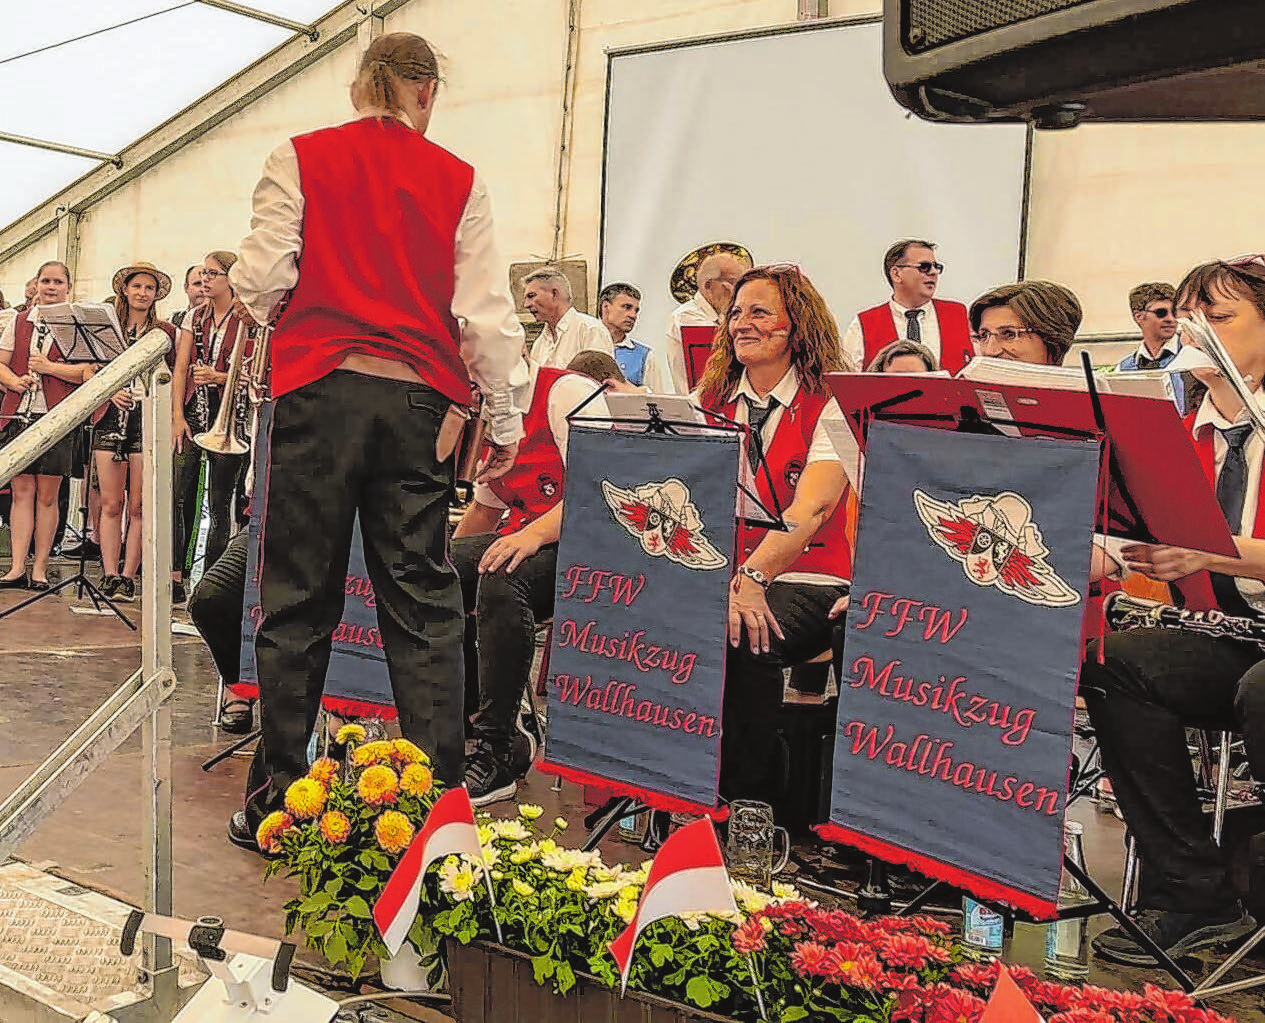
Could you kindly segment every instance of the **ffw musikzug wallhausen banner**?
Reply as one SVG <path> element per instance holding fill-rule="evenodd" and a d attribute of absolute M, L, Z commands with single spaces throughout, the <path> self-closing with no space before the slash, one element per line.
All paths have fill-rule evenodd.
<path fill-rule="evenodd" d="M 881 423 L 870 428 L 851 603 L 847 613 L 829 823 L 818 830 L 832 837 L 1038 915 L 1051 915 L 1057 903 L 1063 848 L 1063 824 L 1098 477 L 1099 449 L 1090 443 L 963 434 Z"/>
<path fill-rule="evenodd" d="M 377 622 L 376 604 L 363 553 L 363 543 L 357 518 L 354 527 L 346 579 L 343 618 L 333 634 L 332 650 L 322 702 L 329 710 L 389 717 L 394 715 L 392 692 Z M 262 617 L 260 593 L 261 571 L 261 544 L 269 461 L 269 444 L 273 406 L 267 402 L 260 407 L 260 419 L 254 451 L 255 490 L 249 527 L 247 575 L 244 601 L 238 694 L 252 697 L 258 694 L 254 642 Z M 303 524 L 290 524 L 287 528 L 303 528 Z"/>
<path fill-rule="evenodd" d="M 661 808 L 714 808 L 718 777 L 728 584 L 732 573 L 738 446 L 736 434 L 673 436 L 628 433 L 574 426 L 570 433 L 563 523 L 557 563 L 557 587 L 549 671 L 549 725 L 544 770 L 639 798 Z"/>

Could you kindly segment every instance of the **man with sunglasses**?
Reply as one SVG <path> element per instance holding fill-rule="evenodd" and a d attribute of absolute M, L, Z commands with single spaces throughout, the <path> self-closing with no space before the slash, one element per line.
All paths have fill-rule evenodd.
<path fill-rule="evenodd" d="M 859 313 L 851 322 L 842 342 L 845 359 L 859 369 L 867 366 L 886 345 L 898 340 L 915 341 L 929 349 L 944 369 L 956 373 L 974 356 L 966 307 L 961 303 L 934 298 L 944 265 L 935 259 L 935 243 L 919 239 L 906 239 L 894 243 L 885 253 L 883 267 L 885 279 L 893 290 L 890 300 Z"/>
<path fill-rule="evenodd" d="M 1137 351 L 1123 359 L 1116 367 L 1118 371 L 1160 370 L 1176 358 L 1182 346 L 1178 333 L 1177 316 L 1174 300 L 1175 290 L 1172 285 L 1162 282 L 1150 282 L 1138 285 L 1129 292 L 1129 302 L 1132 315 L 1142 334 L 1142 342 Z M 1172 373 L 1173 393 L 1179 412 L 1184 415 L 1188 406 L 1186 382 L 1181 373 Z"/>

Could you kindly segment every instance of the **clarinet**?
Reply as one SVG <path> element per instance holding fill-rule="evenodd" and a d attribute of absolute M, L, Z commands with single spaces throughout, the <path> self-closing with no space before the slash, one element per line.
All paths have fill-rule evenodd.
<path fill-rule="evenodd" d="M 126 462 L 128 458 L 127 445 L 127 433 L 131 412 L 131 408 L 119 410 L 117 434 L 114 438 L 114 444 L 112 460 L 116 462 Z"/>
<path fill-rule="evenodd" d="M 1117 591 L 1109 595 L 1104 602 L 1104 615 L 1108 625 L 1118 631 L 1131 631 L 1137 629 L 1164 629 L 1184 631 L 1217 638 L 1231 638 L 1254 644 L 1265 651 L 1265 621 L 1253 618 L 1227 615 L 1219 610 L 1197 611 L 1180 608 Z"/>

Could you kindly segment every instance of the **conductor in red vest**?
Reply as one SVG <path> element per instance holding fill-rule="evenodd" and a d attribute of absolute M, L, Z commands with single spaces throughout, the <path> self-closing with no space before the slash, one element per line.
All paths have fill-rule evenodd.
<path fill-rule="evenodd" d="M 1136 839 L 1142 863 L 1136 923 L 1174 959 L 1251 934 L 1257 924 L 1241 905 L 1231 875 L 1228 853 L 1213 840 L 1209 819 L 1196 792 L 1186 737 L 1186 727 L 1240 731 L 1254 779 L 1265 779 L 1265 652 L 1249 639 L 1181 631 L 1144 629 L 1106 635 L 1100 651 L 1091 650 L 1081 670 L 1080 686 L 1099 740 L 1102 760 L 1129 831 Z M 1187 606 L 1197 609 L 1218 608 L 1227 614 L 1265 620 L 1265 494 L 1261 493 L 1265 445 L 1231 383 L 1214 370 L 1195 370 L 1209 392 L 1185 421 L 1239 550 L 1237 560 L 1173 547 L 1138 545 L 1122 549 L 1128 569 L 1173 586 Z M 1265 257 L 1255 256 L 1235 261 L 1206 263 L 1191 270 L 1177 290 L 1176 302 L 1183 315 L 1203 311 L 1259 405 L 1265 403 L 1260 387 L 1265 377 Z M 1155 959 L 1119 927 L 1095 937 L 1094 950 L 1103 958 L 1132 965 L 1154 965 Z"/>
<path fill-rule="evenodd" d="M 848 591 L 852 565 L 845 510 L 849 481 L 826 431 L 826 423 L 844 419 L 824 380 L 824 373 L 844 371 L 837 326 L 820 293 L 796 266 L 763 266 L 748 271 L 739 278 L 698 390 L 700 405 L 748 426 L 747 449 L 739 480 L 755 491 L 764 510 L 781 519 L 786 530 L 763 528 L 756 508 L 739 523 L 737 570 L 731 583 L 728 619 L 729 652 L 724 695 L 720 791 L 725 798 L 754 798 L 776 803 L 782 795 L 785 755 L 775 731 L 783 696 L 782 668 L 807 661 L 831 649 L 837 606 Z"/>
<path fill-rule="evenodd" d="M 928 348 L 943 369 L 955 373 L 974 357 L 966 308 L 962 303 L 935 298 L 944 265 L 937 260 L 933 241 L 906 239 L 895 243 L 884 253 L 883 276 L 893 290 L 890 300 L 857 314 L 847 329 L 843 341 L 843 353 L 858 367 L 867 367 L 883 347 L 896 340 L 915 341 Z"/>
<path fill-rule="evenodd" d="M 513 391 L 527 383 L 522 334 L 495 246 L 488 195 L 473 166 L 424 137 L 436 104 L 440 71 L 427 41 L 408 32 L 378 36 L 367 49 L 350 92 L 356 116 L 345 124 L 290 138 L 269 155 L 254 196 L 252 227 L 231 274 L 241 304 L 257 322 L 269 321 L 288 292 L 272 336 L 271 388 L 275 406 L 262 558 L 262 621 L 256 642 L 263 734 L 242 812 L 230 824 L 230 839 L 249 848 L 264 815 L 281 807 L 287 787 L 307 770 L 305 750 L 318 714 L 335 629 L 341 618 L 353 520 L 359 518 L 392 689 L 403 735 L 429 752 L 438 779 L 460 785 L 464 758 L 463 610 L 458 579 L 447 557 L 446 531 L 454 449 L 463 419 L 451 407 L 468 403 L 472 378 L 482 391 L 492 449 L 481 476 L 489 480 L 511 468 L 522 432 L 522 416 Z"/>

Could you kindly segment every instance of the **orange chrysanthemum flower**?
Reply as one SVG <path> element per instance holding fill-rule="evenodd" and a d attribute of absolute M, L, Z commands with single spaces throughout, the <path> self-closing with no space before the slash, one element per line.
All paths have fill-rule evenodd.
<path fill-rule="evenodd" d="M 362 774 L 359 780 L 357 790 L 364 802 L 371 806 L 378 806 L 395 803 L 399 793 L 399 779 L 393 769 L 383 765 L 376 765 L 367 768 Z"/>
<path fill-rule="evenodd" d="M 261 823 L 256 834 L 256 840 L 259 847 L 264 853 L 277 853 L 283 851 L 279 839 L 282 834 L 293 827 L 294 821 L 290 814 L 282 811 L 274 811 L 265 817 Z"/>
<path fill-rule="evenodd" d="M 322 815 L 319 822 L 319 828 L 323 837 L 328 841 L 334 844 L 343 843 L 348 837 L 351 830 L 351 824 L 346 815 L 338 811 L 329 811 Z"/>
<path fill-rule="evenodd" d="M 338 762 L 328 757 L 320 757 L 310 767 L 307 777 L 317 781 L 327 789 L 340 770 L 340 766 Z"/>
<path fill-rule="evenodd" d="M 400 738 L 392 742 L 392 757 L 398 764 L 407 765 L 414 764 L 429 765 L 430 759 L 424 751 L 408 740 Z"/>
<path fill-rule="evenodd" d="M 379 740 L 356 747 L 352 754 L 352 762 L 354 766 L 362 766 L 389 763 L 393 752 L 392 742 L 388 740 Z"/>
<path fill-rule="evenodd" d="M 419 763 L 415 763 L 405 767 L 400 780 L 400 787 L 406 793 L 420 797 L 429 793 L 433 787 L 433 775 L 429 767 Z"/>
<path fill-rule="evenodd" d="M 401 812 L 390 810 L 380 815 L 374 825 L 375 836 L 379 846 L 386 852 L 393 854 L 401 852 L 408 847 L 414 836 L 414 828 L 407 818 Z"/>
<path fill-rule="evenodd" d="M 321 783 L 311 778 L 302 778 L 297 780 L 287 789 L 285 797 L 285 808 L 297 821 L 317 817 L 323 809 L 326 801 L 326 790 Z"/>

